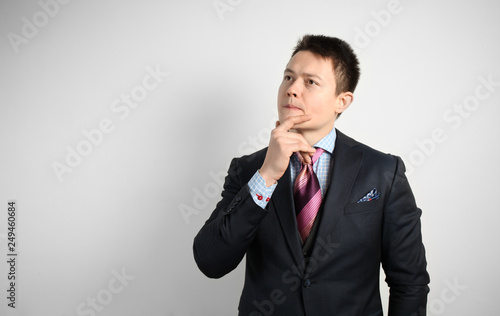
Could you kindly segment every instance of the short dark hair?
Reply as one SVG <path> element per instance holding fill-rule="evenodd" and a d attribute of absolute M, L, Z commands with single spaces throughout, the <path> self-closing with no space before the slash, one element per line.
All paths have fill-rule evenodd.
<path fill-rule="evenodd" d="M 356 55 L 350 45 L 343 40 L 333 37 L 329 37 L 322 35 L 311 35 L 309 34 L 302 37 L 298 42 L 292 54 L 292 57 L 300 51 L 309 51 L 326 59 L 332 59 L 334 73 L 337 86 L 336 91 L 337 95 L 343 92 L 354 92 L 360 77 L 360 72 L 359 63 Z"/>

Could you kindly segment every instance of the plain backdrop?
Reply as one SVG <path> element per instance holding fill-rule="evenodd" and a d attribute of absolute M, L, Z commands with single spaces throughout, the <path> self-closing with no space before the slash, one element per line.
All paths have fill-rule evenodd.
<path fill-rule="evenodd" d="M 498 195 L 499 161 L 500 71 L 499 2 L 490 0 L 462 1 L 399 0 L 353 1 L 264 1 L 260 0 L 132 1 L 4 0 L 0 1 L 0 291 L 0 314 L 25 316 L 108 315 L 186 316 L 235 315 L 243 281 L 244 264 L 220 280 L 207 279 L 197 268 L 192 257 L 192 241 L 220 198 L 221 182 L 232 158 L 265 147 L 276 117 L 276 97 L 282 74 L 296 41 L 306 33 L 340 37 L 351 44 L 360 58 L 362 74 L 354 102 L 335 126 L 360 142 L 404 158 L 413 190 L 422 211 L 422 228 L 431 278 L 428 315 L 491 316 L 499 314 L 500 259 L 497 248 L 500 240 Z M 8 221 L 7 202 L 16 200 L 16 309 L 9 307 Z M 381 272 L 382 301 L 387 305 L 388 292 Z"/>

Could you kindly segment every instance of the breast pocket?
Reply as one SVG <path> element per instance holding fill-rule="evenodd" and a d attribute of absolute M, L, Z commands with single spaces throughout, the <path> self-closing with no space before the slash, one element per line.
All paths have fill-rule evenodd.
<path fill-rule="evenodd" d="M 356 203 L 352 203 L 345 205 L 344 209 L 344 213 L 347 214 L 359 213 L 364 212 L 370 212 L 378 210 L 382 207 L 382 201 L 380 198 L 379 200 L 364 202 Z"/>
<path fill-rule="evenodd" d="M 344 213 L 341 220 L 342 221 L 341 225 L 344 238 L 342 239 L 343 247 L 355 249 L 358 254 L 364 254 L 371 256 L 380 248 L 380 242 L 382 225 L 383 211 L 383 200 L 375 200 L 375 201 L 356 203 L 351 203 L 344 206 Z M 378 252 L 374 254 L 378 257 Z"/>

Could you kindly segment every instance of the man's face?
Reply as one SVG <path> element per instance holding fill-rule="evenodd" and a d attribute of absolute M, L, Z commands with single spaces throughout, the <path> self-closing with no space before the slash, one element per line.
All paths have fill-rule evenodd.
<path fill-rule="evenodd" d="M 279 121 L 282 122 L 289 117 L 307 114 L 311 115 L 312 119 L 306 122 L 295 125 L 295 130 L 311 132 L 325 135 L 333 129 L 334 122 L 339 112 L 337 106 L 341 102 L 341 98 L 336 95 L 336 81 L 334 75 L 333 65 L 331 59 L 325 59 L 309 51 L 300 51 L 289 60 L 284 73 L 283 80 L 280 86 L 278 94 L 278 109 Z"/>

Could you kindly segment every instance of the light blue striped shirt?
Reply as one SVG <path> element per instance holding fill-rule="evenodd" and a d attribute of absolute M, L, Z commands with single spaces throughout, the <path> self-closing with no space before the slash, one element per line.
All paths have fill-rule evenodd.
<path fill-rule="evenodd" d="M 314 145 L 313 147 L 318 147 L 324 149 L 324 152 L 313 165 L 313 169 L 318 178 L 322 195 L 323 197 L 329 185 L 331 172 L 330 171 L 330 163 L 332 158 L 336 137 L 335 127 L 332 131 Z M 265 181 L 258 171 L 257 171 L 248 183 L 251 195 L 256 204 L 263 208 L 267 206 L 268 202 L 272 195 L 276 187 L 277 183 L 269 187 L 266 187 Z M 293 154 L 290 160 L 291 181 L 294 183 L 298 173 L 300 172 L 301 164 L 298 158 Z"/>

